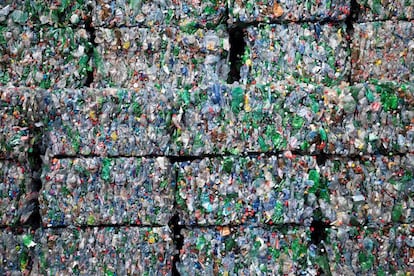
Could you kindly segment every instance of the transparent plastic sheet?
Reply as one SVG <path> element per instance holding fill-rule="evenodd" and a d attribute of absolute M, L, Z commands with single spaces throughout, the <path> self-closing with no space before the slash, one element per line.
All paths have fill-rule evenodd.
<path fill-rule="evenodd" d="M 321 210 L 321 218 L 335 225 L 364 225 L 368 223 L 379 225 L 394 223 L 414 223 L 414 184 L 413 180 L 414 158 L 412 154 L 405 156 L 367 156 L 360 160 L 354 160 L 347 158 L 329 158 L 320 165 L 316 156 L 296 156 L 288 151 L 278 156 L 236 157 L 227 157 L 180 163 L 177 166 L 178 172 L 176 201 L 184 225 L 232 225 L 247 223 L 251 225 L 279 225 L 292 223 L 309 226 Z"/>
<path fill-rule="evenodd" d="M 170 152 L 174 155 L 194 155 L 231 153 L 235 154 L 253 152 L 274 152 L 282 150 L 289 150 L 309 154 L 325 153 L 343 155 L 375 154 L 388 152 L 401 153 L 412 152 L 414 147 L 413 118 L 413 86 L 409 83 L 383 82 L 375 81 L 353 85 L 343 84 L 331 87 L 289 81 L 285 81 L 245 86 L 236 84 L 228 85 L 213 83 L 207 88 L 179 89 L 173 92 L 175 107 L 172 115 Z"/>
<path fill-rule="evenodd" d="M 369 21 L 384 20 L 391 19 L 406 20 L 410 20 L 414 19 L 414 2 L 405 0 L 382 1 L 370 0 L 356 0 L 357 4 L 359 4 L 359 13 L 357 18 L 359 22 Z"/>
<path fill-rule="evenodd" d="M 25 198 L 30 196 L 31 188 L 31 172 L 26 165 L 18 162 L 5 160 L 0 160 L 0 226 L 8 226 L 17 224 L 21 216 L 25 215 Z"/>
<path fill-rule="evenodd" d="M 27 230 L 19 229 L 21 230 L 6 228 L 2 228 L 0 231 L 0 273 L 3 275 L 30 275 L 31 270 L 32 266 L 32 261 L 34 254 L 34 248 L 36 244 L 33 240 L 33 236 L 31 231 Z"/>
<path fill-rule="evenodd" d="M 174 195 L 173 190 L 175 185 L 171 166 L 167 158 L 160 157 L 155 159 L 143 158 L 89 158 L 53 159 L 44 165 L 42 173 L 42 187 L 39 198 L 40 204 L 40 212 L 44 226 L 81 225 L 167 225 L 173 214 Z"/>
<path fill-rule="evenodd" d="M 13 85 L 14 86 L 48 88 L 72 88 L 83 87 L 86 82 L 88 74 L 92 69 L 88 53 L 89 50 L 92 46 L 89 40 L 89 34 L 84 28 L 58 27 L 48 27 L 40 28 L 17 24 L 9 19 L 6 23 L 0 23 L 0 51 L 1 55 L 0 74 L 0 84 L 7 86 Z"/>
<path fill-rule="evenodd" d="M 61 1 L 45 0 L 5 0 L 0 3 L 0 23 L 11 19 L 13 21 L 22 25 L 35 26 L 50 26 L 59 27 L 71 25 L 74 26 L 84 26 L 88 13 L 88 0 L 77 0 L 71 1 L 65 0 Z"/>
<path fill-rule="evenodd" d="M 167 153 L 169 145 L 169 127 L 171 123 L 172 92 L 168 90 L 160 91 L 151 87 L 138 89 L 81 89 L 77 90 L 67 89 L 48 91 L 43 92 L 44 96 L 39 99 L 40 111 L 44 114 L 42 123 L 45 127 L 43 138 L 43 149 L 48 156 L 73 156 L 80 155 L 119 156 L 141 156 L 153 154 L 160 155 Z"/>
<path fill-rule="evenodd" d="M 317 20 L 331 20 L 335 21 L 344 20 L 350 15 L 350 5 L 351 1 L 347 0 L 318 1 L 304 0 L 282 0 L 278 1 L 272 0 L 260 1 L 246 0 L 248 1 L 232 0 L 230 6 L 230 17 L 233 22 L 263 22 L 286 21 L 296 21 L 294 22 Z"/>
<path fill-rule="evenodd" d="M 130 1 L 122 0 L 111 0 L 109 1 L 93 1 L 92 24 L 96 27 L 140 26 L 145 27 L 151 27 L 155 25 L 178 25 L 182 26 L 191 25 L 195 25 L 208 28 L 220 24 L 226 15 L 226 1 L 222 0 L 216 1 L 192 1 L 186 0 L 182 1 L 168 0 L 167 1 L 161 0 L 152 1 L 144 0 L 134 0 Z"/>
<path fill-rule="evenodd" d="M 170 26 L 154 26 L 150 28 L 116 28 L 112 29 L 98 28 L 96 32 L 95 42 L 97 45 L 93 60 L 97 68 L 96 75 L 93 82 L 94 87 L 120 87 L 124 88 L 161 87 L 165 89 L 198 85 L 205 86 L 215 80 L 226 80 L 228 72 L 227 57 L 229 46 L 227 34 L 224 26 L 211 30 L 207 30 L 193 26 L 186 27 Z"/>
<path fill-rule="evenodd" d="M 354 29 L 351 48 L 352 50 L 352 80 L 355 82 L 362 82 L 373 78 L 377 79 L 401 81 L 414 81 L 414 40 L 412 39 L 414 35 L 414 23 L 403 21 L 386 21 L 382 22 L 371 22 L 354 24 Z"/>
<path fill-rule="evenodd" d="M 168 227 L 139 228 L 135 227 L 95 227 L 91 228 L 40 229 L 36 231 L 37 244 L 36 249 L 37 260 L 34 272 L 38 274 L 50 274 L 65 275 L 72 274 L 89 275 L 171 275 L 172 267 L 172 256 L 174 252 L 174 247 Z"/>
<path fill-rule="evenodd" d="M 331 24 L 309 23 L 295 24 L 292 23 L 288 24 L 272 24 L 246 27 L 246 46 L 244 54 L 242 58 L 243 63 L 240 69 L 240 82 L 249 84 L 254 83 L 264 84 L 272 81 L 293 78 L 294 80 L 309 83 L 323 84 L 329 86 L 337 85 L 343 81 L 348 81 L 350 74 L 350 50 L 346 27 L 344 23 Z"/>

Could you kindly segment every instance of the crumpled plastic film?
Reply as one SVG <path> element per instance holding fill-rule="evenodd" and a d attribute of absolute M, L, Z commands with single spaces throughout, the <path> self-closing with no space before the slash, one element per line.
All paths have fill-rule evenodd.
<path fill-rule="evenodd" d="M 1 87 L 0 90 L 0 159 L 12 159 L 26 161 L 28 152 L 30 147 L 30 122 L 27 115 L 33 101 L 33 96 L 28 89 L 9 88 Z"/>
<path fill-rule="evenodd" d="M 149 28 L 115 28 L 111 29 L 97 28 L 95 40 L 97 47 L 93 57 L 97 68 L 96 76 L 94 80 L 94 87 L 121 87 L 125 88 L 160 87 L 167 89 L 189 86 L 205 86 L 214 80 L 226 80 L 228 71 L 227 52 L 229 48 L 228 38 L 224 26 L 213 30 L 207 30 L 195 27 L 184 27 L 180 28 L 172 26 L 156 26 Z"/>
<path fill-rule="evenodd" d="M 32 264 L 31 262 L 33 258 L 34 254 L 34 247 L 37 245 L 31 232 L 26 230 L 21 229 L 19 230 L 7 228 L 2 228 L 0 231 L 0 273 L 3 275 L 30 275 Z"/>
<path fill-rule="evenodd" d="M 18 162 L 5 160 L 0 160 L 0 226 L 13 225 L 18 223 L 19 217 L 25 206 L 23 197 L 29 192 L 31 181 L 31 173 L 27 166 Z"/>
<path fill-rule="evenodd" d="M 171 122 L 171 91 L 167 90 L 163 92 L 151 87 L 142 89 L 99 89 L 65 89 L 49 91 L 45 91 L 40 103 L 41 113 L 45 115 L 42 122 L 45 126 L 43 141 L 43 146 L 48 156 L 66 156 L 87 155 L 112 156 L 141 156 L 153 154 L 162 155 L 169 149 L 169 126 Z"/>
<path fill-rule="evenodd" d="M 414 229 L 412 224 L 395 224 L 382 227 L 373 226 L 355 227 L 355 226 L 332 228 L 328 230 L 328 236 L 329 242 L 325 243 L 325 247 L 329 263 L 330 269 L 333 275 L 385 275 L 389 274 L 396 275 L 405 275 L 414 270 Z"/>
<path fill-rule="evenodd" d="M 246 29 L 246 36 L 245 40 L 247 45 L 243 57 L 243 64 L 240 69 L 240 82 L 245 83 L 256 83 L 263 84 L 273 80 L 283 80 L 289 78 L 308 83 L 320 83 L 329 86 L 338 84 L 342 81 L 348 81 L 350 72 L 350 50 L 346 27 L 345 23 L 329 24 L 312 23 L 294 24 L 278 24 L 260 25 L 257 27 L 251 26 Z"/>
<path fill-rule="evenodd" d="M 340 159 L 329 159 L 321 168 L 321 173 L 327 180 L 330 196 L 330 204 L 333 211 L 331 214 L 325 213 L 327 217 L 333 224 L 338 226 L 347 225 L 357 226 L 370 224 L 380 226 L 393 223 L 414 223 L 414 180 L 413 176 L 414 166 L 414 154 L 408 154 L 403 156 L 387 156 L 377 155 L 364 157 L 360 160 Z"/>
<path fill-rule="evenodd" d="M 83 26 L 88 15 L 87 0 L 81 0 L 69 1 L 65 0 L 61 1 L 45 0 L 5 0 L 0 3 L 0 23 L 10 19 L 23 25 L 36 26 L 53 26 L 57 27 L 70 25 L 77 26 Z"/>
<path fill-rule="evenodd" d="M 158 0 L 154 1 L 142 0 L 134 0 L 130 1 L 122 0 L 111 0 L 109 1 L 93 1 L 92 24 L 97 27 L 134 26 L 151 27 L 155 25 L 177 25 L 184 26 L 191 25 L 210 28 L 224 22 L 226 15 L 226 1 L 222 0 L 216 1 L 209 0 L 205 1 L 192 1 L 188 0 L 180 1 L 169 0 L 165 1 Z"/>
<path fill-rule="evenodd" d="M 414 23 L 405 21 L 385 21 L 383 22 L 371 22 L 354 24 L 354 28 L 352 40 L 352 80 L 356 82 L 365 81 L 372 78 L 379 79 L 401 81 L 414 81 L 414 41 L 412 38 L 414 35 Z"/>
<path fill-rule="evenodd" d="M 360 22 L 393 19 L 403 20 L 406 19 L 410 20 L 414 19 L 414 1 L 399 0 L 387 1 L 365 0 L 358 0 L 356 1 L 359 5 L 359 15 L 358 19 Z"/>
<path fill-rule="evenodd" d="M 70 88 L 83 87 L 87 79 L 88 73 L 92 71 L 92 66 L 88 54 L 89 48 L 93 46 L 89 41 L 89 35 L 87 31 L 81 28 L 61 27 L 53 27 L 37 28 L 19 24 L 9 19 L 6 23 L 0 23 L 0 51 L 1 55 L 0 74 L 0 85 L 9 85 L 30 87 L 34 86 L 42 88 Z"/>
<path fill-rule="evenodd" d="M 173 214 L 174 192 L 173 171 L 167 158 L 159 157 L 154 159 L 142 158 L 89 158 L 55 159 L 44 165 L 41 178 L 43 183 L 39 198 L 40 206 L 40 212 L 44 226 L 81 225 L 167 225 Z"/>
<path fill-rule="evenodd" d="M 350 14 L 350 0 L 345 0 L 319 1 L 303 0 L 305 1 L 297 0 L 282 0 L 278 1 L 274 0 L 258 1 L 249 0 L 245 1 L 239 0 L 232 0 L 230 8 L 230 16 L 233 22 L 241 21 L 242 22 L 263 22 L 286 21 L 295 21 L 326 20 L 345 20 Z"/>
<path fill-rule="evenodd" d="M 213 229 L 209 228 L 196 228 L 189 230 L 183 230 L 184 241 L 180 256 L 180 261 L 176 266 L 181 275 L 316 275 L 317 270 L 312 266 L 317 262 L 309 257 L 310 245 L 309 247 L 310 234 L 310 230 L 305 228 L 291 227 L 285 227 L 280 229 L 247 227 L 232 228 L 226 226 Z"/>
<path fill-rule="evenodd" d="M 135 227 L 69 228 L 61 229 L 39 229 L 36 233 L 38 240 L 36 251 L 38 258 L 36 262 L 38 268 L 37 273 L 41 275 L 45 274 L 64 275 L 72 274 L 81 275 L 172 275 L 172 258 L 174 251 L 174 247 L 168 227 L 139 228 Z"/>
<path fill-rule="evenodd" d="M 315 156 L 294 156 L 289 152 L 285 152 L 284 155 L 274 156 L 205 158 L 197 161 L 178 163 L 178 171 L 176 201 L 183 225 L 233 225 L 243 223 L 265 225 L 295 223 L 305 225 L 310 225 L 313 219 L 314 211 L 320 206 L 324 206 L 324 212 L 328 214 L 334 210 L 329 204 L 329 192 L 326 180 L 321 174 Z"/>
<path fill-rule="evenodd" d="M 188 155 L 199 156 L 205 154 L 219 154 L 230 153 L 235 154 L 253 152 L 273 152 L 288 150 L 309 154 L 325 153 L 345 156 L 352 155 L 386 153 L 386 152 L 401 153 L 412 152 L 414 144 L 413 119 L 413 86 L 409 83 L 383 82 L 375 81 L 350 85 L 346 83 L 330 87 L 286 80 L 252 85 L 228 85 L 213 83 L 206 89 L 195 88 L 187 89 L 179 89 L 174 92 L 174 105 L 172 117 L 171 142 L 170 151 L 172 155 Z"/>

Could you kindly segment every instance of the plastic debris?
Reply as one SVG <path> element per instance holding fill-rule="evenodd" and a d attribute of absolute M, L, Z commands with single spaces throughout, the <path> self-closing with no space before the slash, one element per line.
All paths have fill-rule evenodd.
<path fill-rule="evenodd" d="M 45 127 L 43 138 L 43 147 L 48 156 L 75 156 L 80 154 L 86 156 L 92 155 L 107 156 L 143 156 L 153 154 L 165 154 L 169 146 L 169 126 L 171 122 L 171 94 L 168 90 L 164 93 L 152 88 L 132 90 L 118 89 L 81 89 L 77 90 L 65 89 L 42 92 L 44 96 L 39 99 L 40 111 L 44 116 L 41 122 Z"/>
<path fill-rule="evenodd" d="M 221 79 L 226 81 L 228 72 L 227 57 L 229 46 L 227 35 L 223 26 L 214 30 L 207 30 L 195 27 L 154 26 L 150 28 L 115 28 L 111 29 L 97 28 L 95 42 L 97 46 L 94 58 L 97 69 L 96 76 L 93 83 L 94 87 L 111 87 L 134 88 L 161 87 L 165 89 L 208 85 L 211 81 Z"/>
<path fill-rule="evenodd" d="M 136 0 L 129 1 L 121 0 L 112 0 L 108 1 L 93 1 L 93 17 L 92 22 L 94 26 L 112 27 L 123 26 L 133 26 L 150 27 L 158 25 L 164 25 L 197 26 L 210 28 L 224 22 L 226 15 L 226 1 L 222 0 L 216 1 L 191 1 L 187 0 L 181 1 L 168 0 L 164 1 L 156 0 L 158 1 Z"/>
<path fill-rule="evenodd" d="M 171 145 L 170 149 L 173 155 L 185 155 L 200 156 L 204 154 L 234 154 L 254 152 L 275 152 L 283 150 L 289 150 L 306 154 L 317 154 L 322 153 L 343 155 L 344 156 L 366 154 L 384 154 L 388 152 L 401 153 L 412 152 L 414 148 L 413 115 L 413 86 L 409 83 L 383 82 L 374 81 L 370 83 L 350 85 L 345 83 L 331 87 L 287 81 L 270 82 L 247 86 L 234 84 L 228 85 L 213 83 L 206 89 L 195 88 L 189 89 L 180 89 L 174 92 L 176 102 L 172 119 Z"/>
<path fill-rule="evenodd" d="M 27 166 L 18 162 L 5 160 L 0 160 L 0 226 L 8 226 L 18 223 L 19 216 L 24 206 L 24 197 L 26 193 L 30 193 L 31 173 Z"/>
<path fill-rule="evenodd" d="M 1 55 L 0 76 L 0 84 L 27 87 L 36 86 L 42 88 L 70 88 L 83 87 L 86 82 L 88 73 L 92 71 L 90 60 L 88 54 L 89 48 L 93 46 L 89 41 L 89 34 L 84 28 L 59 27 L 55 28 L 51 27 L 40 28 L 36 28 L 18 24 L 9 20 L 6 24 L 0 23 L 0 51 Z"/>
<path fill-rule="evenodd" d="M 387 1 L 365 0 L 358 0 L 356 1 L 359 5 L 359 13 L 358 19 L 360 22 L 369 21 L 377 21 L 391 19 L 406 20 L 410 20 L 414 19 L 414 1 L 399 0 Z"/>
<path fill-rule="evenodd" d="M 271 81 L 288 79 L 292 78 L 298 81 L 309 83 L 317 83 L 329 86 L 335 85 L 343 81 L 348 81 L 350 74 L 350 50 L 347 35 L 346 25 L 341 23 L 335 24 L 306 23 L 300 24 L 292 24 L 278 24 L 260 25 L 257 27 L 251 26 L 246 29 L 246 36 L 245 40 L 247 45 L 245 52 L 242 58 L 243 64 L 240 70 L 240 83 L 252 83 L 265 84 Z"/>
<path fill-rule="evenodd" d="M 173 193 L 174 183 L 172 178 L 173 174 L 169 160 L 163 157 L 153 159 L 141 158 L 91 158 L 53 159 L 44 166 L 42 173 L 42 187 L 39 198 L 40 204 L 40 212 L 44 226 L 81 225 L 167 225 L 173 214 Z"/>
<path fill-rule="evenodd" d="M 18 229 L 20 230 L 14 230 L 7 228 L 2 228 L 0 231 L 0 274 L 5 275 L 29 275 L 32 267 L 32 262 L 34 254 L 33 239 L 34 238 L 31 232 L 28 230 Z M 26 244 L 31 245 L 27 246 Z"/>
<path fill-rule="evenodd" d="M 352 80 L 355 82 L 360 82 L 372 79 L 379 79 L 399 81 L 414 81 L 414 42 L 412 38 L 414 35 L 414 22 L 398 21 L 399 22 L 390 21 L 385 21 L 383 22 L 371 22 L 354 24 L 354 29 L 351 48 L 352 50 Z"/>
<path fill-rule="evenodd" d="M 230 16 L 233 22 L 261 22 L 290 21 L 295 21 L 326 20 L 345 20 L 350 14 L 350 0 L 317 1 L 305 0 L 306 1 L 296 0 L 292 1 L 288 0 L 282 0 L 278 1 L 274 0 L 258 1 L 249 0 L 245 1 L 236 0 L 232 0 L 230 8 Z"/>
<path fill-rule="evenodd" d="M 52 274 L 65 275 L 70 274 L 93 275 L 171 275 L 172 267 L 172 255 L 174 251 L 174 247 L 168 227 L 139 228 L 135 227 L 114 227 L 100 228 L 95 227 L 82 229 L 76 228 L 54 229 L 40 229 L 35 233 L 39 243 L 36 248 L 38 269 L 35 273 L 42 274 Z"/>

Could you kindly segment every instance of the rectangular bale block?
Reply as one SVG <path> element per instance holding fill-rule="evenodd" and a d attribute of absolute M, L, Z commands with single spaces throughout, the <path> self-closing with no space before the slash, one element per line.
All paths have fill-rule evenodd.
<path fill-rule="evenodd" d="M 44 89 L 53 88 L 70 88 L 83 87 L 86 82 L 88 75 L 92 70 L 91 64 L 88 55 L 92 45 L 89 41 L 89 35 L 85 28 L 59 27 L 51 27 L 39 28 L 15 24 L 9 25 L 4 25 L 0 24 L 0 53 L 2 60 L 0 67 L 0 83 L 4 85 L 8 85 L 30 87 L 39 87 Z"/>
<path fill-rule="evenodd" d="M 266 23 L 278 21 L 292 21 L 297 22 L 313 20 L 345 20 L 350 15 L 351 1 L 347 0 L 319 1 L 315 1 L 307 0 L 303 1 L 299 0 L 282 0 L 278 1 L 274 0 L 257 1 L 249 0 L 245 1 L 237 0 L 232 0 L 230 6 L 230 16 L 233 22 L 261 22 Z"/>
<path fill-rule="evenodd" d="M 172 275 L 172 259 L 174 252 L 174 246 L 172 240 L 171 233 L 167 227 L 142 228 L 132 227 L 90 227 L 86 228 L 40 229 L 35 233 L 39 244 L 35 247 L 38 258 L 37 273 L 63 275 L 73 274 L 90 275 L 168 275 Z"/>
<path fill-rule="evenodd" d="M 178 25 L 182 26 L 195 25 L 206 28 L 210 28 L 225 22 L 227 4 L 225 0 L 213 1 L 188 1 L 190 0 L 178 1 L 171 0 L 163 1 L 146 1 L 136 0 L 132 1 L 114 0 L 108 1 L 92 1 L 92 25 L 96 27 L 113 27 L 126 26 L 130 27 L 134 26 L 149 27 L 156 25 Z"/>
<path fill-rule="evenodd" d="M 43 147 L 49 156 L 74 156 L 78 155 L 119 156 L 143 156 L 152 154 L 163 155 L 169 148 L 169 127 L 171 120 L 171 96 L 168 91 L 162 92 L 153 88 L 145 89 L 82 89 L 76 90 L 68 89 L 45 91 L 44 96 L 39 99 L 40 110 L 44 116 L 42 122 L 44 126 Z"/>
<path fill-rule="evenodd" d="M 347 36 L 347 29 L 344 23 L 329 24 L 315 23 L 309 23 L 295 24 L 292 23 L 288 24 L 271 24 L 257 27 L 253 26 L 247 27 L 245 37 L 246 46 L 240 70 L 240 82 L 245 83 L 266 83 L 273 80 L 282 80 L 292 78 L 299 81 L 322 84 L 329 86 L 339 84 L 343 81 L 348 81 L 350 74 L 350 51 L 349 42 Z"/>
<path fill-rule="evenodd" d="M 168 159 L 161 157 L 155 159 L 143 158 L 97 158 L 53 159 L 43 167 L 42 176 L 42 187 L 39 198 L 40 204 L 40 212 L 44 226 L 83 225 L 111 225 L 115 224 L 128 225 L 167 225 L 173 214 L 174 197 L 173 192 L 173 172 Z"/>
<path fill-rule="evenodd" d="M 384 21 L 382 22 L 371 22 L 354 24 L 354 30 L 352 40 L 352 80 L 355 82 L 362 82 L 371 79 L 375 79 L 401 81 L 408 81 L 412 82 L 414 79 L 414 43 L 412 38 L 414 35 L 414 22 L 404 21 Z"/>
<path fill-rule="evenodd" d="M 197 27 L 193 27 L 187 30 L 174 26 L 155 26 L 150 28 L 115 28 L 111 29 L 101 28 L 97 29 L 95 41 L 97 45 L 94 61 L 97 67 L 96 76 L 94 80 L 94 87 L 120 87 L 125 88 L 160 87 L 166 89 L 207 85 L 214 80 L 227 80 L 227 52 L 229 48 L 228 38 L 224 27 L 213 30 L 207 30 Z"/>

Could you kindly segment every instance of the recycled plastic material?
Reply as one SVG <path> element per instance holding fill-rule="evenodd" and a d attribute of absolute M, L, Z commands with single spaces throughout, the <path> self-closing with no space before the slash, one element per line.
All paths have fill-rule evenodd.
<path fill-rule="evenodd" d="M 393 19 L 403 20 L 406 19 L 410 20 L 414 19 L 414 1 L 399 0 L 387 1 L 365 0 L 358 0 L 356 1 L 359 5 L 359 15 L 358 19 L 360 22 Z"/>
<path fill-rule="evenodd" d="M 183 230 L 184 240 L 180 261 L 177 265 L 178 271 L 183 275 L 294 275 L 316 275 L 316 269 L 312 266 L 316 261 L 310 259 L 308 255 L 310 244 L 310 232 L 309 228 L 289 227 L 287 226 L 282 229 L 274 228 L 262 228 L 248 227 L 230 228 L 225 226 L 213 229 L 209 228 L 197 228 L 189 230 Z"/>
<path fill-rule="evenodd" d="M 250 26 L 246 28 L 246 48 L 243 57 L 243 64 L 240 70 L 240 82 L 245 83 L 255 83 L 264 84 L 270 81 L 292 78 L 299 81 L 322 84 L 329 86 L 335 85 L 343 81 L 348 81 L 350 74 L 350 51 L 346 27 L 344 23 L 333 24 L 311 23 L 295 24 L 292 23 L 288 24 L 273 24 L 254 26 Z"/>
<path fill-rule="evenodd" d="M 378 227 L 370 225 L 362 227 L 341 227 L 328 229 L 328 236 L 329 242 L 324 243 L 330 268 L 333 275 L 353 275 L 357 274 L 374 275 L 385 275 L 389 274 L 402 275 L 414 270 L 413 256 L 414 258 L 414 238 L 413 234 L 414 230 L 412 224 L 400 224 L 396 223 L 385 227 Z"/>
<path fill-rule="evenodd" d="M 73 1 L 65 0 L 60 1 L 44 0 L 3 0 L 0 4 L 0 23 L 10 19 L 22 25 L 35 26 L 50 26 L 59 27 L 71 25 L 76 26 L 84 26 L 88 13 L 88 8 L 87 1 L 83 0 L 77 0 Z"/>
<path fill-rule="evenodd" d="M 0 160 L 0 226 L 15 225 L 18 221 L 20 212 L 24 206 L 24 197 L 29 191 L 31 180 L 31 173 L 25 165 L 18 162 L 4 160 Z"/>
<path fill-rule="evenodd" d="M 111 0 L 109 1 L 93 1 L 92 22 L 94 26 L 106 27 L 129 26 L 134 26 L 151 27 L 155 25 L 173 25 L 188 26 L 190 25 L 210 28 L 224 22 L 222 22 L 226 15 L 226 1 L 222 0 L 216 1 L 206 0 L 208 1 L 191 1 L 187 0 L 181 1 L 167 0 L 145 1 L 137 0 L 128 1 L 122 0 Z"/>
<path fill-rule="evenodd" d="M 11 85 L 15 86 L 30 87 L 34 86 L 42 88 L 70 88 L 83 87 L 86 82 L 88 73 L 92 71 L 91 63 L 87 54 L 91 45 L 88 32 L 82 28 L 60 27 L 53 27 L 37 28 L 18 24 L 9 19 L 6 24 L 0 22 L 0 51 L 1 55 L 0 76 L 0 84 L 9 86 Z"/>
<path fill-rule="evenodd" d="M 42 122 L 44 126 L 43 145 L 43 150 L 47 152 L 47 156 L 75 156 L 79 154 L 84 155 L 115 156 L 141 156 L 153 154 L 162 154 L 167 151 L 169 142 L 168 127 L 171 123 L 171 92 L 167 90 L 163 93 L 153 88 L 132 90 L 134 89 L 81 89 L 77 90 L 67 89 L 48 91 L 43 92 L 44 96 L 40 98 L 39 109 L 44 116 Z"/>
<path fill-rule="evenodd" d="M 372 78 L 379 79 L 401 81 L 414 81 L 414 41 L 412 38 L 414 35 L 414 22 L 404 21 L 386 21 L 382 22 L 371 22 L 354 24 L 354 29 L 351 48 L 352 50 L 352 80 L 355 82 L 362 82 Z"/>
<path fill-rule="evenodd" d="M 413 112 L 413 87 L 410 83 L 382 82 L 374 81 L 370 83 L 350 85 L 343 83 L 337 86 L 329 87 L 286 80 L 246 86 L 234 84 L 228 85 L 213 83 L 206 89 L 195 88 L 189 89 L 179 89 L 174 92 L 175 109 L 174 107 L 170 152 L 174 155 L 186 155 L 199 156 L 205 154 L 212 154 L 262 152 L 276 152 L 282 150 L 289 150 L 307 154 L 317 154 L 322 153 L 343 155 L 384 154 L 388 152 L 403 153 L 414 151 Z"/>
<path fill-rule="evenodd" d="M 264 225 L 286 224 L 292 223 L 309 226 L 315 218 L 316 210 L 320 209 L 323 217 L 315 219 L 325 220 L 335 225 L 364 225 L 368 223 L 379 225 L 394 223 L 414 223 L 414 196 L 413 187 L 414 155 L 398 156 L 383 156 L 379 155 L 363 157 L 360 162 L 347 158 L 335 158 L 320 162 L 317 156 L 297 156 L 288 151 L 282 155 L 274 156 L 205 158 L 197 161 L 178 163 L 177 191 L 176 198 L 183 225 L 232 225 L 244 223 Z"/>
<path fill-rule="evenodd" d="M 213 229 L 209 228 L 199 228 L 182 231 L 185 237 L 180 262 L 177 266 L 181 275 L 284 275 L 288 274 L 303 275 L 318 275 L 322 273 L 326 275 L 353 275 L 357 274 L 386 275 L 390 273 L 397 275 L 402 275 L 413 269 L 413 227 L 408 224 L 399 224 L 382 228 L 374 227 L 352 227 L 326 228 L 326 237 L 317 243 L 312 238 L 312 234 L 315 229 L 298 227 L 268 228 L 243 227 L 233 228 L 225 226 Z"/>
<path fill-rule="evenodd" d="M 38 240 L 36 248 L 37 263 L 36 274 L 52 274 L 65 275 L 70 274 L 93 275 L 171 275 L 172 267 L 172 257 L 174 248 L 168 227 L 139 228 L 135 227 L 110 227 L 100 228 L 96 227 L 83 229 L 70 227 L 63 229 L 40 229 L 35 233 Z"/>
<path fill-rule="evenodd" d="M 0 87 L 0 159 L 12 159 L 26 161 L 30 145 L 30 128 L 29 130 L 30 122 L 28 116 L 29 109 L 31 108 L 31 102 L 33 102 L 33 98 L 28 89 L 25 90 L 21 89 Z"/>
<path fill-rule="evenodd" d="M 237 0 L 232 0 L 230 6 L 230 16 L 233 22 L 241 21 L 242 22 L 263 22 L 286 21 L 294 21 L 327 20 L 332 20 L 336 21 L 345 19 L 350 15 L 351 1 L 345 0 L 322 1 L 300 0 L 293 0 L 295 1 L 286 0 L 274 1 L 276 0 L 257 1 L 249 0 L 245 1 Z"/>
<path fill-rule="evenodd" d="M 173 174 L 169 161 L 164 157 L 159 157 L 155 159 L 141 158 L 89 158 L 53 159 L 44 165 L 41 178 L 43 183 L 39 198 L 40 204 L 40 212 L 44 226 L 83 225 L 167 225 L 173 214 Z"/>
<path fill-rule="evenodd" d="M 227 79 L 228 70 L 227 59 L 227 53 L 229 46 L 227 35 L 224 27 L 213 30 L 207 30 L 192 26 L 188 27 L 160 26 L 156 26 L 149 28 L 115 28 L 111 29 L 97 28 L 95 42 L 97 46 L 94 56 L 94 61 L 97 67 L 96 77 L 94 79 L 94 87 L 110 87 L 133 88 L 161 87 L 167 89 L 189 86 L 206 86 L 214 80 Z"/>
<path fill-rule="evenodd" d="M 33 235 L 29 231 L 25 230 L 14 230 L 7 228 L 2 228 L 0 231 L 0 273 L 3 275 L 28 275 L 30 272 L 31 266 L 30 262 L 33 256 L 33 248 L 36 244 L 33 240 Z"/>

